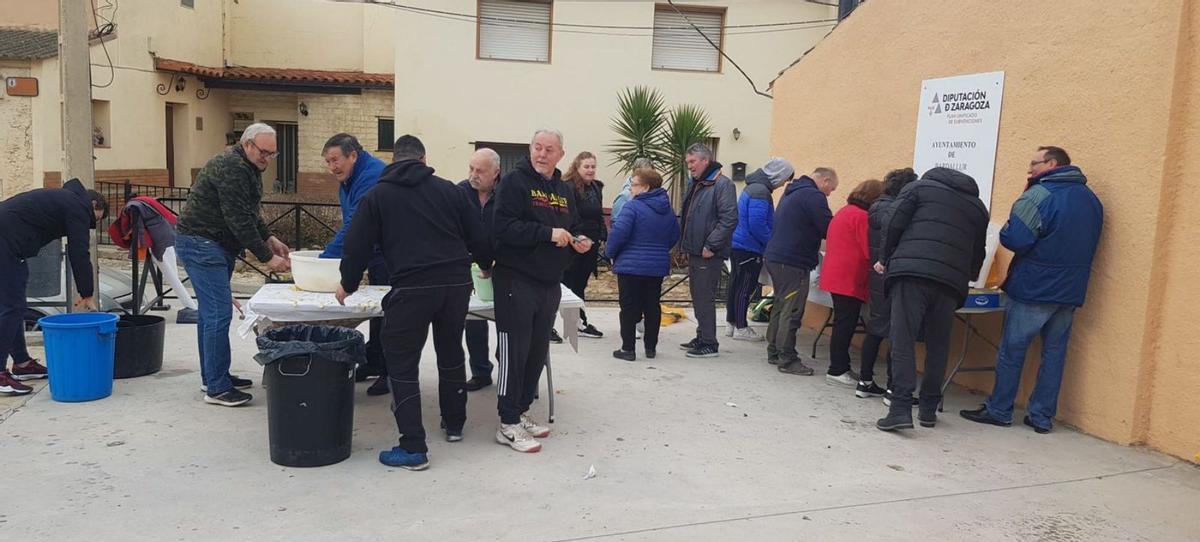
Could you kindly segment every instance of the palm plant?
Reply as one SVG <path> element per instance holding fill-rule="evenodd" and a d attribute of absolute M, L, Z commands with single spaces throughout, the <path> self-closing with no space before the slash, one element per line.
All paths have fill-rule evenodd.
<path fill-rule="evenodd" d="M 667 114 L 663 99 L 657 90 L 641 86 L 627 88 L 618 95 L 618 105 L 616 115 L 610 120 L 610 125 L 617 137 L 607 150 L 615 156 L 611 164 L 620 165 L 619 172 L 623 174 L 632 171 L 634 162 L 639 158 L 648 158 L 657 169 L 667 163 L 667 156 L 662 143 L 662 132 Z"/>
<path fill-rule="evenodd" d="M 705 112 L 698 106 L 690 104 L 681 104 L 669 112 L 661 136 L 662 147 L 666 155 L 666 160 L 662 168 L 665 184 L 673 202 L 679 203 L 683 195 L 683 189 L 688 172 L 685 164 L 686 152 L 693 144 L 706 142 L 712 135 L 711 125 Z"/>

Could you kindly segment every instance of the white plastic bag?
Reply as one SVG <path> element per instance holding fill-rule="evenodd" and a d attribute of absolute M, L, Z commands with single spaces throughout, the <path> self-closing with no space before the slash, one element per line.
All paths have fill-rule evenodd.
<path fill-rule="evenodd" d="M 995 259 L 995 255 L 999 245 L 999 236 L 1002 225 L 995 223 L 989 223 L 986 236 L 985 257 L 979 275 L 976 280 L 969 283 L 970 287 L 982 289 L 986 287 L 986 282 Z"/>

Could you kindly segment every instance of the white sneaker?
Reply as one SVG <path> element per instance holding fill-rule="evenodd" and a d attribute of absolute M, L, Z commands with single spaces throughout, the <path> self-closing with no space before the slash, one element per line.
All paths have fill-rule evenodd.
<path fill-rule="evenodd" d="M 635 327 L 635 333 L 636 339 L 643 339 L 645 331 L 645 326 L 644 322 L 638 322 Z"/>
<path fill-rule="evenodd" d="M 551 431 L 550 428 L 539 424 L 527 415 L 522 413 L 519 425 L 531 436 L 537 438 L 545 438 L 549 436 Z"/>
<path fill-rule="evenodd" d="M 725 331 L 725 337 L 734 337 L 736 330 L 735 326 L 731 323 L 727 323 Z"/>
<path fill-rule="evenodd" d="M 516 451 L 524 453 L 535 453 L 541 450 L 541 444 L 535 439 L 519 424 L 505 424 L 501 423 L 496 433 L 496 441 L 501 444 L 506 444 Z"/>
<path fill-rule="evenodd" d="M 737 329 L 733 335 L 733 339 L 742 341 L 755 342 L 763 341 L 764 337 L 760 335 L 752 328 L 746 327 L 747 328 Z"/>
<path fill-rule="evenodd" d="M 857 387 L 858 382 L 854 375 L 853 376 L 849 370 L 847 372 L 837 376 L 826 374 L 826 383 L 833 385 L 838 385 L 853 388 Z"/>

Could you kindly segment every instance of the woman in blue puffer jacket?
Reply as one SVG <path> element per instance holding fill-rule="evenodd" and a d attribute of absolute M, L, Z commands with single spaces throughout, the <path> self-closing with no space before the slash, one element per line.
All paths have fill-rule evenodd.
<path fill-rule="evenodd" d="M 644 318 L 645 328 L 644 345 L 647 358 L 655 358 L 661 318 L 660 295 L 663 280 L 670 272 L 670 250 L 680 239 L 680 229 L 667 192 L 662 188 L 663 178 L 652 169 L 646 168 L 634 171 L 630 189 L 632 197 L 613 224 L 607 242 L 606 255 L 613 261 L 619 287 L 621 348 L 613 353 L 615 358 L 633 361 L 637 358 L 634 349 L 636 323 Z"/>

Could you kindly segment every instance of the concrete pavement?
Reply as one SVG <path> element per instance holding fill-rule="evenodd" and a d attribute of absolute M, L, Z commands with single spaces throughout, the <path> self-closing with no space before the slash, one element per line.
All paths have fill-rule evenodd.
<path fill-rule="evenodd" d="M 13 480 L 0 505 L 0 532 L 5 540 L 625 540 L 1122 540 L 1179 541 L 1200 539 L 1200 468 L 1157 453 L 1114 445 L 1065 428 L 1040 436 L 1025 427 L 994 428 L 959 419 L 956 410 L 976 405 L 981 398 L 953 389 L 937 428 L 885 435 L 872 426 L 885 409 L 878 400 L 856 399 L 851 390 L 827 385 L 821 376 L 827 354 L 822 347 L 816 377 L 785 376 L 764 362 L 762 343 L 723 342 L 718 360 L 690 360 L 675 345 L 692 337 L 693 320 L 664 329 L 659 359 L 630 363 L 610 358 L 617 343 L 616 309 L 595 307 L 588 315 L 610 337 L 581 341 L 578 355 L 564 345 L 552 346 L 559 417 L 540 454 L 521 455 L 495 443 L 495 387 L 471 394 L 465 442 L 446 443 L 439 432 L 431 344 L 422 368 L 424 419 L 430 438 L 430 470 L 416 473 L 379 465 L 376 452 L 394 445 L 396 434 L 386 398 L 369 398 L 358 386 L 353 457 L 337 465 L 312 469 L 285 468 L 269 463 L 265 396 L 252 340 L 233 339 L 235 373 L 255 379 L 255 402 L 237 410 L 202 404 L 193 327 L 169 324 L 164 371 L 152 376 L 116 382 L 113 397 L 85 404 L 56 403 L 44 390 L 0 422 L 0 450 Z M 532 412 L 545 419 L 544 400 Z M 597 476 L 584 479 L 592 465 Z"/>

